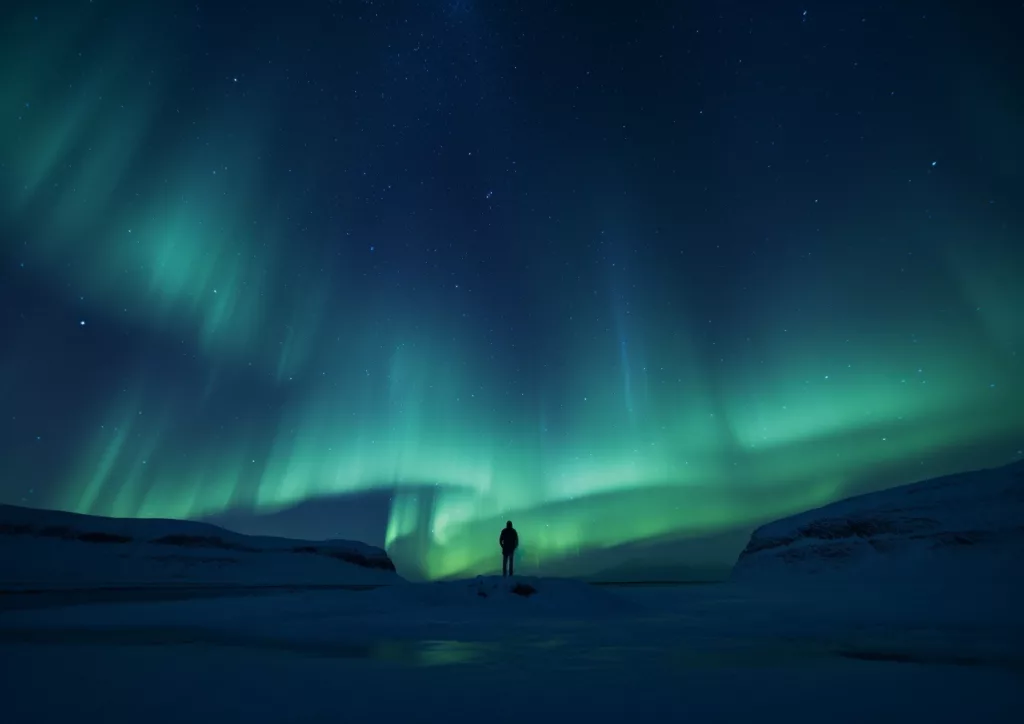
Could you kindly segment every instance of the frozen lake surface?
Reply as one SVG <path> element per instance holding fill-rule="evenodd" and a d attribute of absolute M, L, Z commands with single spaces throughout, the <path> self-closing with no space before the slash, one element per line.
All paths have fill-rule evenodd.
<path fill-rule="evenodd" d="M 499 578 L 439 584 L 403 584 L 367 590 L 177 590 L 169 601 L 159 592 L 109 592 L 61 606 L 60 594 L 6 596 L 0 619 L 0 667 L 4 672 L 5 720 L 16 722 L 96 721 L 113 722 L 483 722 L 646 721 L 714 721 L 859 722 L 1014 722 L 1024 720 L 1024 618 L 1018 594 L 1008 583 L 972 590 L 919 585 L 867 589 L 840 585 L 774 589 L 756 585 L 722 584 L 669 587 L 598 587 L 572 581 L 518 579 L 536 592 L 521 596 Z"/>

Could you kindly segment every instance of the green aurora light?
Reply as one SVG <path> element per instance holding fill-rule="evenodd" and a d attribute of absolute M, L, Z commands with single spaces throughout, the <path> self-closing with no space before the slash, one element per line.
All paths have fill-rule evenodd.
<path fill-rule="evenodd" d="M 283 67 L 243 92 L 225 81 L 187 93 L 189 73 L 176 66 L 181 42 L 137 13 L 101 22 L 84 7 L 25 33 L 25 16 L 8 25 L 1 44 L 0 135 L 3 260 L 100 325 L 145 330 L 179 355 L 180 376 L 155 363 L 94 384 L 69 430 L 55 483 L 40 483 L 32 504 L 100 515 L 196 518 L 240 508 L 270 512 L 316 498 L 377 489 L 395 490 L 385 542 L 400 565 L 407 559 L 431 579 L 491 570 L 495 536 L 506 516 L 515 519 L 524 537 L 524 569 L 638 541 L 711 535 L 822 504 L 860 490 L 1003 461 L 1018 453 L 1024 429 L 1024 379 L 1019 352 L 1024 336 L 1024 254 L 1013 232 L 959 221 L 922 233 L 905 220 L 838 217 L 815 234 L 836 251 L 788 272 L 754 269 L 742 290 L 722 288 L 722 314 L 707 313 L 704 264 L 680 250 L 677 270 L 638 252 L 656 232 L 629 230 L 636 216 L 608 203 L 589 210 L 603 238 L 586 262 L 558 245 L 572 223 L 528 229 L 533 256 L 516 273 L 530 313 L 517 320 L 483 314 L 495 265 L 458 286 L 433 268 L 428 247 L 412 271 L 368 278 L 365 245 L 325 243 L 345 234 L 347 208 L 322 214 L 326 175 L 313 153 L 289 151 L 280 128 L 302 126 L 278 100 L 289 79 Z M 3 396 L 24 408 L 53 381 L 33 376 L 34 359 L 53 344 L 37 329 L 3 355 Z M 873 241 L 882 225 L 919 255 L 913 259 Z M 0 501 L 19 503 L 22 488 L 4 480 Z M 400 233 L 381 221 L 382 241 Z M 357 154 L 357 137 L 339 141 Z"/>

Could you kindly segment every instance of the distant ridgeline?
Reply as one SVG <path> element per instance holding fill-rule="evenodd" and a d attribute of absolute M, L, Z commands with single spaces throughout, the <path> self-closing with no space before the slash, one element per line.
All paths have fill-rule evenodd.
<path fill-rule="evenodd" d="M 393 563 L 384 550 L 355 541 L 338 540 L 318 542 L 272 537 L 245 536 L 209 524 L 190 521 L 154 519 L 118 519 L 0 505 L 0 586 L 21 586 L 29 584 L 64 585 L 190 583 L 244 585 L 286 585 L 348 583 L 385 583 L 399 580 Z"/>

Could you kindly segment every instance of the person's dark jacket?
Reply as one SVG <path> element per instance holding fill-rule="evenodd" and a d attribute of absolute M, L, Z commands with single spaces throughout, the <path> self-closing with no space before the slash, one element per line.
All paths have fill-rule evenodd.
<path fill-rule="evenodd" d="M 514 528 L 503 528 L 499 538 L 499 543 L 502 549 L 503 554 L 508 555 L 513 553 L 518 546 L 518 534 Z"/>

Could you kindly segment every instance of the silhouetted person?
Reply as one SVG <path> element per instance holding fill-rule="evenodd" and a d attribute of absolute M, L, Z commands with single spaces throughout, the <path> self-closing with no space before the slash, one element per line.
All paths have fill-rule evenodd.
<path fill-rule="evenodd" d="M 499 544 L 502 550 L 503 560 L 502 567 L 503 577 L 507 576 L 514 575 L 514 554 L 519 542 L 517 533 L 511 521 L 507 521 L 506 526 L 501 532 L 499 539 Z"/>

